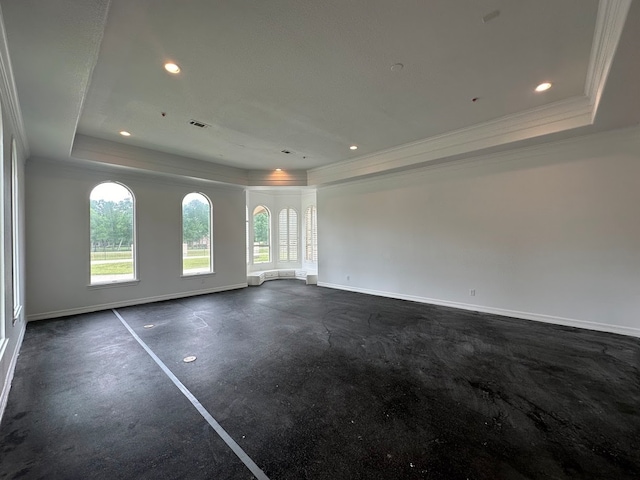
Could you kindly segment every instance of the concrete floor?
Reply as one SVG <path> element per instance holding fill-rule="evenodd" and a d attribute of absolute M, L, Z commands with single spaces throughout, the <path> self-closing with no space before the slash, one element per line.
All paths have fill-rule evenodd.
<path fill-rule="evenodd" d="M 0 431 L 0 478 L 34 479 L 254 479 L 245 463 L 248 457 L 269 479 L 640 479 L 640 343 L 638 339 L 308 286 L 298 280 L 278 280 L 253 288 L 120 309 L 116 311 L 247 455 L 243 463 L 112 311 L 29 324 Z M 198 356 L 194 363 L 182 362 L 187 355 Z"/>

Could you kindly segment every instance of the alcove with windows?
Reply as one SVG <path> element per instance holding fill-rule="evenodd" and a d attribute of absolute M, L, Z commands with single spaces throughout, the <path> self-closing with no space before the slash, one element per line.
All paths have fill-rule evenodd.
<path fill-rule="evenodd" d="M 315 190 L 274 189 L 268 190 L 247 190 L 246 228 L 247 236 L 247 262 L 248 282 L 251 286 L 261 284 L 264 279 L 291 278 L 307 279 L 309 275 L 313 276 L 312 284 L 317 278 L 318 253 L 317 244 L 317 215 Z"/>

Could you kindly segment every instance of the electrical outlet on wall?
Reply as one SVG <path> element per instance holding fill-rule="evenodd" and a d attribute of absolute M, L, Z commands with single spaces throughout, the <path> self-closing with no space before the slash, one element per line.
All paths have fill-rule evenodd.
<path fill-rule="evenodd" d="M 469 295 L 471 296 L 475 296 L 476 294 L 476 290 L 474 289 L 470 289 L 469 291 Z"/>

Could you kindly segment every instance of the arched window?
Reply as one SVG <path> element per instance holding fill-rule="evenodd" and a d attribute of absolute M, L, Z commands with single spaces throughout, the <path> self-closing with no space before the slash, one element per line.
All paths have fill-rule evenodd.
<path fill-rule="evenodd" d="M 317 213 L 315 205 L 307 208 L 305 215 L 305 260 L 313 263 L 317 263 Z"/>
<path fill-rule="evenodd" d="M 210 200 L 203 194 L 194 192 L 188 194 L 183 198 L 182 205 L 182 219 L 183 241 L 182 245 L 183 259 L 183 275 L 188 275 L 204 273 L 209 273 L 213 271 L 211 232 L 212 216 L 212 209 Z"/>
<path fill-rule="evenodd" d="M 125 186 L 115 182 L 106 182 L 98 185 L 90 192 L 90 233 L 91 251 L 90 255 L 91 273 L 91 285 L 97 284 L 132 281 L 136 279 L 135 258 L 135 209 L 133 193 Z"/>
<path fill-rule="evenodd" d="M 281 210 L 279 216 L 279 260 L 283 262 L 294 262 L 298 260 L 298 227 L 297 212 L 292 208 L 288 207 Z"/>
<path fill-rule="evenodd" d="M 253 252 L 253 263 L 271 263 L 270 250 L 270 214 L 268 209 L 263 206 L 257 206 L 253 212 L 254 243 Z"/>

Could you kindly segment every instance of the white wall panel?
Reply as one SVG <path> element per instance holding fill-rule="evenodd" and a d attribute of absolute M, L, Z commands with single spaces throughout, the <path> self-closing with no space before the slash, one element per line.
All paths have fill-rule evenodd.
<path fill-rule="evenodd" d="M 632 129 L 576 139 L 453 164 L 321 188 L 318 192 L 319 244 L 322 252 L 319 262 L 320 285 L 462 307 L 640 336 L 640 130 Z"/>

